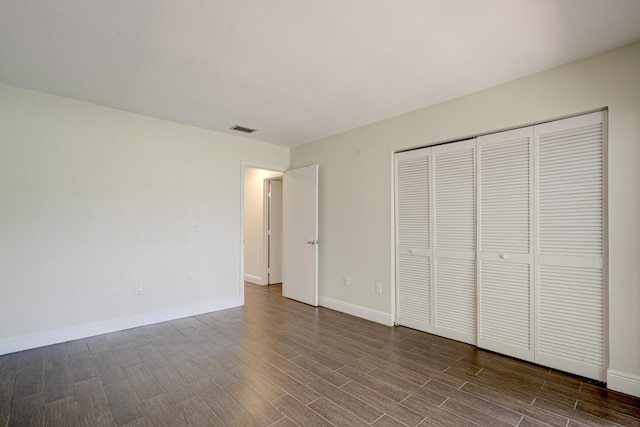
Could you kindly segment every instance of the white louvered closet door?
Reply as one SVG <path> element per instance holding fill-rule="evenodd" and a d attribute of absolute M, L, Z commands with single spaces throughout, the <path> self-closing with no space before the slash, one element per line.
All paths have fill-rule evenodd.
<path fill-rule="evenodd" d="M 535 126 L 538 171 L 537 176 L 537 319 L 537 342 L 535 358 L 538 363 L 602 381 L 606 380 L 607 366 L 605 320 L 606 301 L 605 242 L 605 141 L 604 112 L 586 115 Z"/>
<path fill-rule="evenodd" d="M 432 306 L 433 296 L 431 263 L 432 259 L 432 217 L 430 213 L 431 181 L 431 149 L 427 148 L 395 154 L 396 192 L 396 271 L 398 288 L 397 293 L 397 319 L 398 324 L 429 332 L 432 332 Z"/>
<path fill-rule="evenodd" d="M 477 138 L 478 146 L 478 244 L 479 250 L 478 273 L 478 346 L 532 362 L 534 356 L 533 347 L 531 302 L 533 295 L 533 272 L 532 209 L 533 203 L 532 150 L 533 128 L 529 127 L 485 136 Z"/>
<path fill-rule="evenodd" d="M 434 179 L 433 205 L 434 225 L 433 231 L 435 239 L 434 248 L 434 287 L 435 291 L 434 306 L 434 334 L 476 345 L 476 261 L 475 164 L 475 139 L 437 146 L 432 148 Z"/>

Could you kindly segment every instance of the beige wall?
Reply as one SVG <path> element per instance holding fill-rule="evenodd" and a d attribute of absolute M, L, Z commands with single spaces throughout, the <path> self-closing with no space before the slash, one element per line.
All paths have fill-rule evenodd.
<path fill-rule="evenodd" d="M 0 353 L 121 327 L 242 304 L 241 249 L 241 185 L 242 161 L 285 168 L 289 165 L 289 149 L 226 134 L 218 133 L 0 84 L 0 326 Z M 145 294 L 134 296 L 135 283 L 144 283 Z M 191 228 L 193 216 L 199 220 L 199 228 Z"/>
<path fill-rule="evenodd" d="M 251 167 L 246 167 L 244 174 L 244 240 L 245 244 L 244 251 L 244 279 L 257 284 L 266 285 L 268 280 L 265 276 L 265 269 L 264 262 L 266 245 L 264 233 L 264 180 L 273 177 L 282 176 L 281 172 L 255 168 Z"/>
<path fill-rule="evenodd" d="M 392 206 L 391 151 L 458 139 L 609 107 L 609 236 L 610 258 L 609 291 L 610 385 L 629 393 L 640 394 L 640 72 L 640 45 L 638 43 L 493 88 L 318 141 L 293 148 L 291 152 L 292 167 L 313 163 L 320 164 L 320 251 L 319 284 L 321 297 L 369 310 L 381 311 L 393 315 Z M 384 295 L 375 295 L 374 284 L 377 280 L 384 284 Z M 343 286 L 341 277 L 346 274 L 351 275 L 351 287 Z"/>

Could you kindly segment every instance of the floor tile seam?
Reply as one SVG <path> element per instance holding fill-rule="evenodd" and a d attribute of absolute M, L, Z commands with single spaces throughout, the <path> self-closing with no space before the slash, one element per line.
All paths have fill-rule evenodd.
<path fill-rule="evenodd" d="M 343 377 L 347 379 L 349 379 L 347 376 L 339 372 L 338 370 L 330 368 L 318 362 L 311 360 L 315 363 L 326 369 L 331 373 L 342 376 Z M 296 366 L 297 366 L 308 371 L 313 375 L 317 377 L 317 378 L 310 382 L 308 384 L 321 378 L 320 376 L 308 370 L 308 369 L 292 360 L 290 361 L 296 364 Z M 329 382 L 334 385 L 332 382 L 326 379 L 322 378 L 324 380 Z M 339 369 L 343 368 L 341 367 L 342 368 L 337 368 Z"/>
<path fill-rule="evenodd" d="M 573 420 L 579 423 L 580 422 L 574 418 L 574 412 L 578 412 L 588 417 L 603 421 L 610 424 L 622 426 L 623 425 L 611 420 L 606 419 L 574 408 L 564 407 L 568 411 L 569 411 L 571 415 L 565 415 L 542 408 L 537 408 L 551 413 L 555 415 L 568 418 L 567 426 L 571 420 Z M 547 400 L 549 399 L 544 399 Z M 554 401 L 549 401 L 552 402 Z"/>
<path fill-rule="evenodd" d="M 350 397 L 360 402 L 364 405 L 370 406 L 372 408 L 380 412 L 384 412 L 369 403 L 350 393 L 341 387 L 353 381 L 349 381 L 341 386 L 337 386 L 330 383 L 331 387 L 334 387 L 346 394 Z M 356 414 L 347 408 L 343 406 L 336 400 L 332 399 L 330 395 L 326 395 L 311 389 L 316 393 L 320 395 L 319 398 L 323 397 L 337 406 L 341 408 L 357 418 L 363 421 L 368 424 L 370 424 L 361 418 Z M 320 381 L 328 382 L 327 381 L 320 379 Z"/>
<path fill-rule="evenodd" d="M 357 396 L 344 389 L 348 384 L 353 383 L 360 384 L 355 381 L 350 379 L 348 382 L 336 388 L 340 389 L 342 392 L 347 394 L 351 397 L 379 411 L 384 413 L 385 412 L 376 407 L 372 404 L 363 400 Z M 339 405 L 337 406 L 340 406 L 337 402 L 333 402 Z"/>
<path fill-rule="evenodd" d="M 389 415 L 383 412 L 381 415 L 370 423 L 366 423 L 366 424 L 373 425 L 378 421 L 384 417 L 385 416 L 389 416 Z"/>
<path fill-rule="evenodd" d="M 424 417 L 414 426 L 418 426 L 427 420 L 428 420 L 428 417 L 423 414 L 404 405 L 400 405 L 402 406 L 406 409 L 412 411 L 418 415 Z M 385 412 L 384 412 L 382 416 L 386 415 L 386 416 L 403 425 L 407 425 L 407 424 L 399 420 L 395 417 Z"/>
<path fill-rule="evenodd" d="M 501 422 L 514 426 L 518 425 L 520 421 L 516 425 L 510 422 L 487 413 L 483 411 L 468 405 L 455 399 L 451 398 L 450 400 L 452 400 L 464 406 L 482 413 L 487 416 Z M 443 410 L 450 414 L 463 419 L 472 423 L 475 424 L 477 423 L 472 419 L 468 418 L 466 414 L 462 413 L 456 413 L 449 410 L 445 407 L 441 407 L 447 402 L 443 402 L 440 406 L 442 410 Z M 521 420 L 524 414 L 519 414 Z"/>
<path fill-rule="evenodd" d="M 15 396 L 15 384 L 16 382 L 14 378 L 13 383 L 13 384 L 11 392 L 11 398 L 10 402 L 8 406 L 9 410 L 9 412 L 7 415 L 8 420 L 11 416 L 11 410 L 15 401 L 16 401 Z M 44 401 L 44 397 L 43 395 L 43 399 Z"/>
<path fill-rule="evenodd" d="M 404 369 L 428 379 L 424 383 L 420 383 L 412 381 L 413 380 L 406 379 L 388 369 L 390 365 L 380 366 L 375 366 L 375 369 L 379 369 L 388 373 L 406 380 L 421 387 L 423 387 L 427 384 L 434 380 L 434 379 L 422 373 L 409 368 L 407 368 L 401 365 L 390 362 L 387 363 L 395 367 Z"/>
<path fill-rule="evenodd" d="M 266 427 L 270 427 L 273 426 L 278 423 L 284 419 L 288 419 L 293 422 L 293 421 L 281 412 L 281 413 L 283 416 L 277 420 L 274 421 L 267 425 Z"/>
<path fill-rule="evenodd" d="M 579 412 L 579 413 L 591 416 L 616 424 L 621 425 L 625 425 L 627 424 L 622 424 L 618 422 L 584 411 L 578 408 L 577 407 L 577 402 L 576 404 L 576 408 L 575 406 L 574 411 Z M 614 411 L 612 412 L 614 412 L 620 417 L 618 418 L 626 419 L 630 422 L 634 422 L 640 425 L 640 418 L 621 413 Z"/>
<path fill-rule="evenodd" d="M 362 384 L 355 380 L 351 380 L 350 382 L 340 387 L 341 388 L 352 382 L 368 390 L 372 393 L 379 396 L 388 401 L 387 403 L 393 405 L 397 405 L 403 408 L 413 412 L 419 415 L 424 416 L 418 412 L 400 403 L 400 401 L 397 401 L 368 387 Z M 391 416 L 384 410 L 372 404 L 365 402 L 377 410 Z M 356 396 L 343 389 L 343 391 L 349 394 L 355 398 L 362 401 Z M 406 397 L 401 400 L 404 400 L 408 398 L 412 395 L 409 393 Z"/>
<path fill-rule="evenodd" d="M 523 416 L 523 414 L 498 403 L 494 402 L 482 397 L 457 388 L 456 390 L 475 399 L 478 399 L 485 402 L 490 405 L 510 412 L 514 414 Z M 447 397 L 461 404 L 463 404 L 471 408 L 482 412 L 487 415 L 492 417 L 503 421 L 509 423 L 509 421 L 505 419 L 489 413 L 484 410 L 479 408 L 475 406 L 470 405 L 455 398 L 456 397 L 447 396 Z M 435 392 L 445 396 L 446 395 L 436 390 L 428 389 Z M 468 380 L 465 384 L 469 383 Z"/>
<path fill-rule="evenodd" d="M 623 416 L 629 417 L 634 419 L 640 421 L 640 405 L 636 407 L 620 402 L 614 402 L 615 406 L 621 405 L 619 406 L 627 407 L 632 410 L 639 410 L 639 415 L 635 416 L 622 412 L 609 406 L 611 404 L 607 399 L 605 405 L 599 405 L 599 404 L 582 399 L 578 398 L 576 401 L 576 407 L 582 402 L 588 405 L 595 406 L 604 410 L 614 412 Z"/>
<path fill-rule="evenodd" d="M 331 400 L 325 396 L 321 396 L 328 400 L 337 406 L 341 409 L 355 418 L 360 421 L 368 425 L 372 425 L 375 421 L 371 423 L 368 422 L 363 419 L 359 416 L 348 409 L 335 402 Z M 376 421 L 381 418 L 385 415 L 387 415 L 385 412 L 379 409 L 374 407 L 376 409 L 383 414 L 376 419 Z M 336 425 L 321 415 L 316 412 L 316 413 L 324 419 L 330 424 L 334 426 Z"/>
<path fill-rule="evenodd" d="M 321 366 L 334 372 L 337 372 L 337 370 L 342 368 L 347 365 L 344 364 L 336 360 L 333 360 L 337 363 L 341 365 L 341 366 L 337 368 L 333 368 L 311 357 L 307 354 L 302 354 L 290 360 L 295 362 L 295 359 L 300 358 L 298 357 L 305 357 L 314 363 L 321 365 Z M 328 355 L 327 358 L 329 358 Z"/>
<path fill-rule="evenodd" d="M 442 425 L 434 420 L 433 420 L 426 415 L 422 413 L 417 410 L 411 408 L 404 404 L 403 402 L 411 397 L 422 401 L 429 405 L 431 405 L 442 410 L 459 418 L 466 419 L 459 415 L 449 411 L 445 408 L 441 407 L 449 400 L 448 396 L 440 405 L 436 405 L 423 399 L 419 397 L 414 395 L 410 395 L 405 399 L 400 403 L 403 407 L 416 413 L 424 417 L 422 421 L 418 422 L 418 426 L 426 420 L 429 420 L 433 424 L 438 425 Z M 393 416 L 386 414 L 392 418 Z M 393 418 L 397 421 L 401 422 L 400 421 Z"/>
<path fill-rule="evenodd" d="M 401 387 L 399 387 L 384 380 L 378 378 L 369 374 L 369 372 L 379 368 L 375 368 L 371 370 L 363 373 L 363 375 L 369 376 L 371 379 L 379 381 L 390 387 L 392 387 L 397 390 L 401 392 L 407 393 L 407 396 L 400 400 L 402 401 L 406 399 L 413 394 Z M 390 399 L 396 401 L 388 397 L 358 382 L 358 381 L 343 374 L 347 378 L 359 384 L 364 387 L 366 387 L 377 393 Z"/>
<path fill-rule="evenodd" d="M 280 372 L 285 375 L 292 380 L 308 388 L 308 384 L 309 384 L 321 378 L 305 369 L 301 367 L 300 368 L 305 370 L 308 374 L 314 377 L 315 378 L 307 383 L 298 380 L 282 370 L 268 361 L 264 359 L 260 358 L 263 362 L 268 364 L 271 368 L 276 369 Z M 298 365 L 296 364 L 296 366 L 300 366 Z"/>
<path fill-rule="evenodd" d="M 219 386 L 218 386 L 222 392 L 223 392 L 237 404 L 244 412 L 241 416 L 248 415 L 253 418 L 249 411 L 237 401 L 234 397 Z M 196 392 L 196 396 L 200 398 L 201 400 L 218 419 L 222 421 L 222 417 L 216 412 L 214 408 L 210 406 L 204 398 L 200 394 Z M 235 420 L 240 417 L 235 417 L 225 422 L 225 424 Z"/>
<path fill-rule="evenodd" d="M 254 374 L 258 375 L 265 380 L 277 387 L 285 393 L 283 395 L 271 400 L 264 399 L 271 403 L 285 396 L 290 394 L 284 387 L 275 382 L 270 378 L 257 370 Z M 304 384 L 291 377 L 287 374 L 279 370 L 278 371 L 280 372 L 288 377 L 288 378 L 311 391 L 315 393 L 307 384 Z M 238 378 L 243 381 L 249 385 L 249 387 L 261 396 L 260 392 L 248 383 L 241 378 Z M 276 369 L 278 368 L 273 368 Z"/>
<path fill-rule="evenodd" d="M 390 371 L 384 367 L 377 366 L 372 369 L 364 373 L 369 374 L 372 372 L 377 371 L 381 371 L 385 372 L 389 375 L 391 375 L 403 381 L 410 383 L 410 385 L 419 387 L 427 389 L 423 386 L 433 380 L 425 376 L 427 379 L 427 381 L 420 383 L 414 381 L 403 377 L 395 373 Z M 394 386 L 400 388 L 402 387 Z"/>
<path fill-rule="evenodd" d="M 516 404 L 527 405 L 539 411 L 545 412 L 553 416 L 559 416 L 565 418 L 564 416 L 560 415 L 539 407 L 534 406 L 537 396 L 534 396 L 531 402 L 527 403 L 527 402 L 518 400 L 505 395 L 505 397 L 510 398 L 516 400 Z M 516 413 L 517 414 L 522 414 L 518 410 L 508 407 L 496 402 L 489 400 L 489 402 L 493 404 Z M 482 399 L 483 398 L 473 393 L 466 392 L 473 395 Z M 482 388 L 483 387 L 476 384 L 470 383 L 469 384 L 475 385 Z M 498 390 L 494 392 L 499 393 Z M 525 413 L 521 415 L 526 416 Z M 488 399 L 483 399 L 486 400 Z"/>

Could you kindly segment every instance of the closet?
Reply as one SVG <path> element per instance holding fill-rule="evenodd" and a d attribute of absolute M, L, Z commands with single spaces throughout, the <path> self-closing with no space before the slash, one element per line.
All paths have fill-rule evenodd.
<path fill-rule="evenodd" d="M 606 129 L 605 111 L 478 137 L 469 140 L 397 153 L 395 157 L 395 187 L 397 323 L 561 370 L 600 380 L 606 379 L 607 356 L 606 315 Z"/>

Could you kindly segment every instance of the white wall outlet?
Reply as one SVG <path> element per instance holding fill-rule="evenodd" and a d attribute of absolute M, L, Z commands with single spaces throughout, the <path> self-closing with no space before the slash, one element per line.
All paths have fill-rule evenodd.
<path fill-rule="evenodd" d="M 144 285 L 140 283 L 139 283 L 135 285 L 135 295 L 143 295 L 144 293 Z"/>
<path fill-rule="evenodd" d="M 378 294 L 382 294 L 382 283 L 378 282 L 375 285 L 375 292 Z"/>
<path fill-rule="evenodd" d="M 344 286 L 350 286 L 350 276 L 346 275 L 344 275 L 343 278 L 343 282 Z"/>
<path fill-rule="evenodd" d="M 191 227 L 194 228 L 198 228 L 199 226 L 199 218 L 197 217 L 192 217 L 191 220 Z"/>

